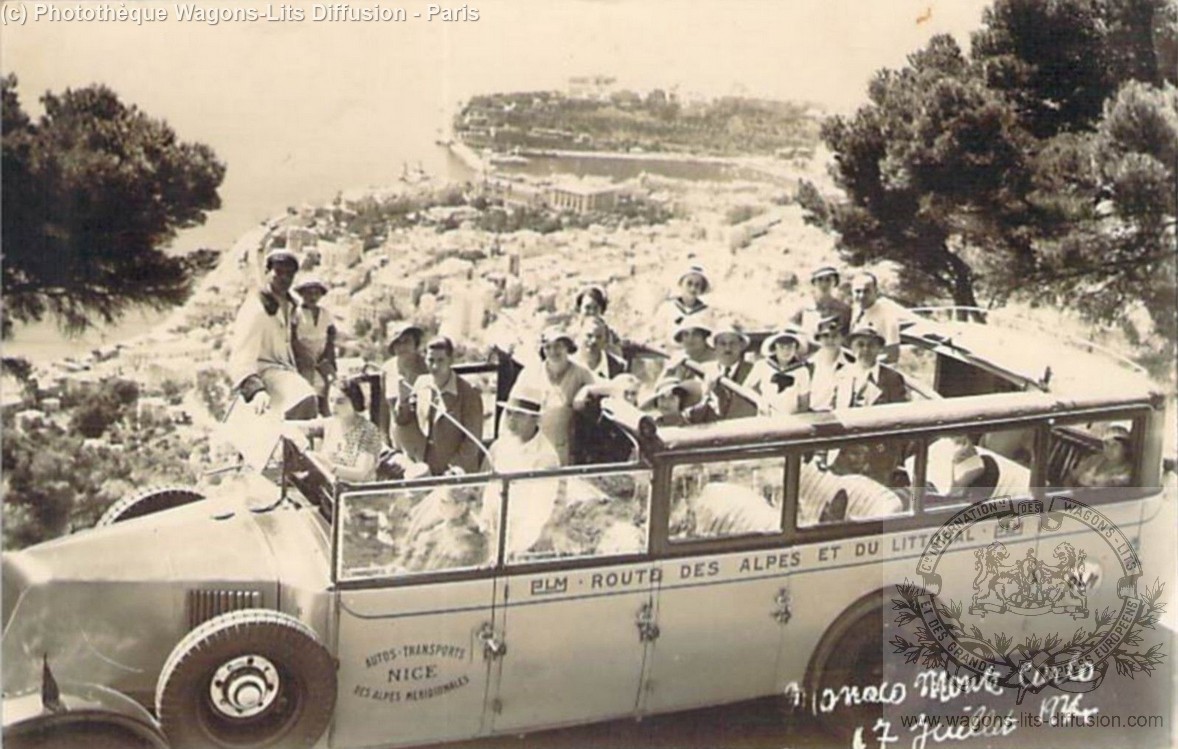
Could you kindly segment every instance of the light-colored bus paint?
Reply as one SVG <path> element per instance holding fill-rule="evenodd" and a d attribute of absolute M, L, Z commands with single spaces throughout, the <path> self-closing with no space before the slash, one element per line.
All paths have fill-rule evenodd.
<path fill-rule="evenodd" d="M 640 688 L 651 641 L 644 638 L 638 622 L 651 611 L 653 584 L 650 564 L 605 567 L 563 575 L 547 573 L 507 577 L 502 583 L 496 625 L 507 647 L 505 655 L 496 659 L 492 727 L 495 733 L 516 732 L 536 726 L 556 726 L 582 721 L 585 713 L 606 718 L 632 714 L 637 708 Z"/>
<path fill-rule="evenodd" d="M 340 642 L 344 644 L 339 655 L 339 691 L 335 717 L 330 732 L 330 746 L 339 747 L 402 745 L 471 737 L 484 733 L 492 661 L 486 657 L 481 632 L 492 623 L 495 581 L 486 579 L 429 586 L 401 587 L 341 592 L 338 596 Z"/>

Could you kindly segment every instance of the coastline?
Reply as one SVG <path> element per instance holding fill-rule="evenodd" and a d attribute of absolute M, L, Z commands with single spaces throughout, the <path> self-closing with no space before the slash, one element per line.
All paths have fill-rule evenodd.
<path fill-rule="evenodd" d="M 699 167 L 711 169 L 751 172 L 750 179 L 761 179 L 776 183 L 796 184 L 799 171 L 798 165 L 786 160 L 764 155 L 728 156 L 716 156 L 677 151 L 652 151 L 636 152 L 622 151 L 524 148 L 512 153 L 524 159 L 523 169 L 528 161 L 546 161 L 574 165 L 579 161 L 595 162 L 599 164 L 622 163 L 632 167 L 647 166 L 656 171 L 660 166 L 683 167 Z M 490 155 L 482 154 L 459 139 L 443 142 L 450 152 L 472 171 L 485 175 L 498 175 L 520 173 L 515 165 L 496 165 Z M 556 170 L 576 174 L 580 171 L 573 168 Z"/>

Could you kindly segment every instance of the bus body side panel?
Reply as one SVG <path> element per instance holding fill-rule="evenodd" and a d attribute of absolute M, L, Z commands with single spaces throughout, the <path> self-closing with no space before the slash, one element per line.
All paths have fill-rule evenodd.
<path fill-rule="evenodd" d="M 660 634 L 651 646 L 651 665 L 644 688 L 643 712 L 655 713 L 760 697 L 775 692 L 779 654 L 793 615 L 788 575 L 797 553 L 783 547 L 732 554 L 685 557 L 663 561 L 660 587 L 657 594 L 657 622 Z"/>
<path fill-rule="evenodd" d="M 389 746 L 474 737 L 482 733 L 490 662 L 485 656 L 482 635 L 493 620 L 494 579 L 486 579 L 342 592 L 339 596 L 339 693 L 331 739 L 332 747 Z"/>
<path fill-rule="evenodd" d="M 509 576 L 500 581 L 500 631 L 506 649 L 495 667 L 496 683 L 492 690 L 493 732 L 507 732 L 593 721 L 634 713 L 648 644 L 639 623 L 645 618 L 652 620 L 652 564 L 641 563 Z"/>
<path fill-rule="evenodd" d="M 908 582 L 933 593 L 917 569 L 920 558 L 933 533 L 954 514 L 947 512 L 927 527 L 878 533 L 864 531 L 863 535 L 851 535 L 855 526 L 848 525 L 848 536 L 842 539 L 798 545 L 799 563 L 790 576 L 790 590 L 795 613 L 788 627 L 778 673 L 779 686 L 805 685 L 812 656 L 825 637 L 839 633 L 848 623 L 843 618 L 848 609 L 865 597 L 876 595 L 882 600 L 885 632 L 892 628 L 896 614 L 890 600 L 900 597 L 896 585 Z M 936 573 L 943 580 L 938 600 L 943 604 L 957 603 L 967 610 L 971 602 L 967 593 L 975 576 L 976 551 L 987 547 L 994 539 L 996 523 L 980 523 L 958 536 L 937 562 Z M 1019 532 L 1002 539 L 1012 557 L 1034 549 L 1036 540 L 1035 519 L 1030 519 Z M 881 631 L 880 646 L 884 663 L 896 665 L 903 661 Z M 1009 622 L 1013 636 L 1021 636 L 1024 624 L 1020 616 Z M 807 696 L 821 704 L 823 694 Z M 914 637 L 910 631 L 907 638 L 910 642 Z"/>

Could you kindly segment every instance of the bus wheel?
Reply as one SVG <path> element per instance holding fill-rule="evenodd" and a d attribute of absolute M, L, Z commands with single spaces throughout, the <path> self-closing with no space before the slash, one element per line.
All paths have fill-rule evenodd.
<path fill-rule="evenodd" d="M 172 748 L 213 747 L 220 749 L 312 746 L 327 728 L 335 707 L 337 681 L 336 662 L 311 630 L 290 616 L 269 610 L 249 609 L 217 616 L 193 630 L 175 647 L 161 671 L 156 692 L 156 713 Z"/>
<path fill-rule="evenodd" d="M 94 527 L 104 527 L 123 521 L 170 509 L 205 499 L 202 493 L 192 488 L 179 486 L 163 486 L 150 488 L 117 501 L 107 508 Z"/>
<path fill-rule="evenodd" d="M 883 609 L 877 606 L 859 614 L 839 636 L 822 644 L 811 669 L 808 693 L 812 702 L 811 708 L 824 729 L 844 745 L 849 745 L 857 728 L 862 727 L 862 739 L 868 746 L 873 744 L 873 730 L 878 719 L 883 717 L 884 706 L 878 698 L 880 694 L 887 696 L 892 679 L 885 668 L 884 648 L 890 648 Z"/>

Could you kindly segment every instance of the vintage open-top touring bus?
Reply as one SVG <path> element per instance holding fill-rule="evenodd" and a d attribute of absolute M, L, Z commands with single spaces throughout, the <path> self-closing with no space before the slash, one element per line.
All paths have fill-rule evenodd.
<path fill-rule="evenodd" d="M 176 747 L 401 746 L 668 712 L 799 691 L 835 729 L 862 724 L 878 706 L 845 695 L 889 679 L 886 636 L 896 584 L 917 579 L 916 563 L 933 532 L 963 508 L 998 497 L 1050 498 L 1115 427 L 1132 465 L 1129 486 L 1071 488 L 1118 526 L 1148 569 L 1154 549 L 1172 555 L 1175 497 L 1163 490 L 1164 399 L 1140 373 L 1097 352 L 995 325 L 921 321 L 905 329 L 901 362 L 910 392 L 908 403 L 664 428 L 625 403 L 606 403 L 616 438 L 630 443 L 629 461 L 518 474 L 487 473 L 345 484 L 292 441 L 283 442 L 282 482 L 274 496 L 203 499 L 198 491 L 164 490 L 122 504 L 96 528 L 3 556 L 4 745 L 138 744 Z M 976 553 L 1000 542 L 1010 558 L 1049 558 L 1065 528 L 1030 522 L 974 527 L 940 560 L 940 577 L 973 579 Z M 890 476 L 858 474 L 846 456 L 865 450 L 886 450 L 895 460 Z M 1084 569 L 1113 577 L 1117 551 L 1092 548 Z M 538 539 L 517 526 L 537 506 L 551 513 Z M 492 364 L 465 370 L 501 378 L 494 389 L 505 393 L 511 370 Z M 951 469 L 964 452 L 979 468 L 962 484 Z"/>

